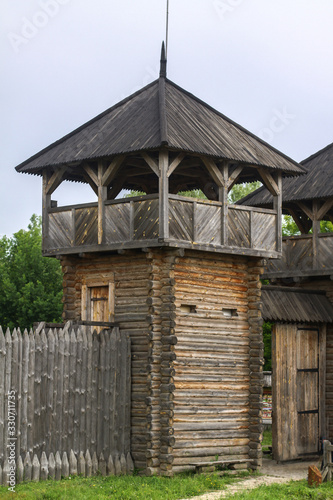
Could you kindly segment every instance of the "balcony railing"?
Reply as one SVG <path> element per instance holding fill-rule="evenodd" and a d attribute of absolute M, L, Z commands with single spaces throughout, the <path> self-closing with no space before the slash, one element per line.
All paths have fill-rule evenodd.
<path fill-rule="evenodd" d="M 323 233 L 315 236 L 311 234 L 293 237 L 283 238 L 282 249 L 282 259 L 268 261 L 264 276 L 268 278 L 287 277 L 295 277 L 323 275 L 333 275 L 333 233 Z"/>
<path fill-rule="evenodd" d="M 223 210 L 222 203 L 172 195 L 168 195 L 167 231 L 161 239 L 160 218 L 160 201 L 157 194 L 145 196 L 108 201 L 103 204 L 102 217 L 97 203 L 49 209 L 44 227 L 43 249 L 45 254 L 71 253 L 167 245 L 172 246 L 233 253 L 271 257 L 278 257 L 278 241 L 276 229 L 277 211 L 234 205 L 229 205 L 227 211 Z"/>

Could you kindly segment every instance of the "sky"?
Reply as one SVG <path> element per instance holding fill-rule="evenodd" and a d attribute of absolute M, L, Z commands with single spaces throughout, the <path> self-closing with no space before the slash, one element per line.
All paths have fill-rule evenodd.
<path fill-rule="evenodd" d="M 26 228 L 33 213 L 41 214 L 41 177 L 17 173 L 14 167 L 126 97 L 158 78 L 161 44 L 166 32 L 166 0 L 14 0 L 2 0 L 0 8 L 0 111 L 1 180 L 0 185 L 0 236 L 12 234 Z M 168 78 L 266 141 L 295 160 L 300 161 L 333 142 L 333 59 L 332 0 L 169 0 Z M 94 201 L 94 195 L 90 187 L 64 182 L 53 196 L 62 205 Z"/>

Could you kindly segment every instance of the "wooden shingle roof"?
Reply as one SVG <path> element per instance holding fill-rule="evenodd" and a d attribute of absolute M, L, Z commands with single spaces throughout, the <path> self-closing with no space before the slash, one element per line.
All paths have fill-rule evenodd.
<path fill-rule="evenodd" d="M 307 174 L 296 178 L 286 178 L 283 182 L 283 202 L 288 202 L 305 201 L 319 199 L 326 199 L 333 196 L 333 143 L 299 163 L 306 169 Z M 272 196 L 265 187 L 262 187 L 240 200 L 240 204 L 255 206 L 267 206 L 271 205 L 273 200 Z"/>
<path fill-rule="evenodd" d="M 325 292 L 306 290 L 306 289 L 272 286 L 262 286 L 262 315 L 264 320 L 275 322 L 308 323 L 333 323 L 333 306 L 325 294 Z"/>
<path fill-rule="evenodd" d="M 70 165 L 74 168 L 82 162 L 112 157 L 119 154 L 138 152 L 145 150 L 155 150 L 165 145 L 173 150 L 201 154 L 255 166 L 262 166 L 283 171 L 288 175 L 296 175 L 303 172 L 299 164 L 266 143 L 205 103 L 161 75 L 160 78 L 104 112 L 16 167 L 16 171 L 41 175 L 43 169 L 51 166 Z"/>

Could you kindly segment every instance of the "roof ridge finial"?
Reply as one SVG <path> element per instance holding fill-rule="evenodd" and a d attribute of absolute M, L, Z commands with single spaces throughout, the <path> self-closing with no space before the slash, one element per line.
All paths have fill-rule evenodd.
<path fill-rule="evenodd" d="M 160 78 L 166 78 L 167 59 L 166 58 L 165 45 L 163 40 L 162 45 L 161 53 L 160 68 Z"/>

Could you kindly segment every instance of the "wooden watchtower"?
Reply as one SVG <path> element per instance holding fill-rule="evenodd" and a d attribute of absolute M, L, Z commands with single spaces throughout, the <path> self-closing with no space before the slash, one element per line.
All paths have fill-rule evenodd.
<path fill-rule="evenodd" d="M 131 447 L 135 465 L 150 474 L 156 473 L 170 475 L 216 457 L 225 461 L 240 460 L 255 469 L 261 464 L 261 409 L 263 346 L 261 334 L 260 285 L 263 258 L 281 257 L 281 215 L 282 175 L 298 175 L 302 170 L 299 165 L 166 78 L 166 59 L 162 48 L 160 77 L 156 80 L 18 166 L 19 172 L 41 175 L 43 179 L 43 251 L 45 256 L 58 256 L 61 260 L 64 277 L 64 319 L 83 320 L 96 319 L 115 320 L 132 339 L 132 370 Z M 235 206 L 228 203 L 228 192 L 236 182 L 252 181 L 261 179 L 275 198 L 271 209 Z M 97 195 L 96 203 L 58 208 L 50 196 L 64 180 L 88 183 Z M 200 188 L 208 199 L 189 198 L 178 193 Z M 145 192 L 141 197 L 117 198 L 125 189 Z"/>
<path fill-rule="evenodd" d="M 286 285 L 293 288 L 295 292 L 323 291 L 333 305 L 333 232 L 321 232 L 320 221 L 333 221 L 333 143 L 301 162 L 307 173 L 299 178 L 292 178 L 284 180 L 283 213 L 292 216 L 300 231 L 301 235 L 282 238 L 282 259 L 268 261 L 263 276 L 275 285 Z M 299 422 L 300 447 L 298 451 L 297 440 L 289 458 L 297 458 L 302 450 L 308 453 L 320 451 L 323 438 L 333 440 L 333 325 L 329 321 L 325 327 L 313 319 L 311 327 L 307 326 L 304 331 L 298 320 L 298 337 L 303 330 L 299 343 L 302 348 L 295 353 L 296 358 L 283 351 L 274 353 L 274 357 L 286 362 L 285 370 L 295 371 L 294 379 L 297 384 L 297 395 L 298 399 L 295 410 L 295 420 Z M 263 187 L 242 200 L 242 206 L 248 204 L 263 208 L 272 207 L 272 198 L 269 192 Z M 309 307 L 304 294 L 299 296 L 304 299 L 297 310 L 300 318 L 306 310 L 314 319 L 321 305 Z M 280 328 L 281 345 L 292 345 L 292 341 L 286 328 Z M 286 294 L 285 303 L 290 305 L 290 294 Z M 283 431 L 277 438 L 283 443 Z M 281 407 L 276 413 L 276 419 L 283 410 Z M 281 414 L 281 419 L 288 420 L 288 416 Z M 289 361 L 295 365 L 288 368 Z M 327 300 L 324 295 L 320 302 Z M 296 359 L 301 351 L 303 355 Z M 293 389 L 289 386 L 289 393 Z"/>

